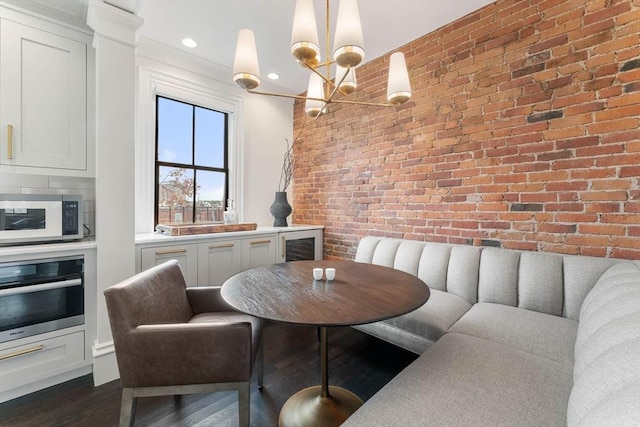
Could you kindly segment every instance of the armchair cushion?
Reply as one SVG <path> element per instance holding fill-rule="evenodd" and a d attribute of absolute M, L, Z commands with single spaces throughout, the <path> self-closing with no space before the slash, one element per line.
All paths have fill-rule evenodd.
<path fill-rule="evenodd" d="M 251 331 L 251 348 L 252 360 L 255 360 L 259 347 L 261 336 L 261 331 L 264 325 L 264 320 L 234 311 L 221 311 L 219 312 L 210 312 L 197 314 L 190 320 L 190 324 L 219 323 L 229 324 L 230 323 L 249 323 Z M 237 337 L 241 340 L 247 340 L 247 337 Z"/>
<path fill-rule="evenodd" d="M 186 288 L 186 294 L 194 314 L 213 312 L 236 312 L 222 297 L 220 292 L 221 288 L 220 286 L 207 286 L 205 287 L 190 287 Z"/>

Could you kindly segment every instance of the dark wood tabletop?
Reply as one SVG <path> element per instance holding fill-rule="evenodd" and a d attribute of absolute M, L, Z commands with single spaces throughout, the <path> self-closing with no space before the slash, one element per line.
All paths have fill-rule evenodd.
<path fill-rule="evenodd" d="M 230 278 L 224 283 L 221 292 L 223 298 L 232 306 L 239 311 L 272 321 L 312 326 L 345 326 L 369 323 L 405 314 L 421 306 L 428 300 L 430 293 L 428 286 L 421 280 L 410 274 L 394 269 L 371 264 L 348 261 L 296 261 L 249 269 Z M 331 267 L 336 269 L 335 281 L 327 281 L 326 277 L 319 281 L 314 281 L 312 271 L 314 267 L 326 268 Z"/>

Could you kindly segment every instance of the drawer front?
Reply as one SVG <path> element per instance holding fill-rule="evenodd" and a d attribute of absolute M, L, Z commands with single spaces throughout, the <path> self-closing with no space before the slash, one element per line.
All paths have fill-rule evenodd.
<path fill-rule="evenodd" d="M 2 392 L 74 369 L 84 364 L 85 359 L 84 348 L 84 330 L 61 336 L 20 346 L 5 349 L 0 352 L 0 392 Z"/>

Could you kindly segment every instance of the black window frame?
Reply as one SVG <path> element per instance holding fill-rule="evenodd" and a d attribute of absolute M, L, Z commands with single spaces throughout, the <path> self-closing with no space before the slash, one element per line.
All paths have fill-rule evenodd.
<path fill-rule="evenodd" d="M 187 224 L 191 223 L 195 225 L 197 196 L 195 194 L 197 186 L 197 170 L 224 173 L 225 177 L 223 204 L 222 209 L 226 210 L 229 197 L 229 114 L 225 112 L 181 100 L 176 99 L 161 95 L 156 95 L 155 108 L 155 147 L 154 170 L 154 230 L 158 223 L 159 207 L 160 185 L 159 180 L 161 167 L 171 167 L 193 170 L 194 190 L 192 205 L 192 215 L 189 222 L 182 221 Z M 159 158 L 158 129 L 159 131 L 158 108 L 160 98 L 190 106 L 192 110 L 192 122 L 191 126 L 192 132 L 191 145 L 192 153 L 191 164 L 172 162 L 160 161 Z M 196 120 L 195 108 L 199 108 L 219 113 L 224 115 L 224 164 L 223 168 L 206 166 L 196 165 L 195 160 L 196 152 L 195 148 L 196 140 L 195 124 Z"/>

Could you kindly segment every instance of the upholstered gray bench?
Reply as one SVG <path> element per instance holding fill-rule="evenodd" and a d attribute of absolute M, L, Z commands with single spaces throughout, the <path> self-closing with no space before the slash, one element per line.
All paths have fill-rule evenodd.
<path fill-rule="evenodd" d="M 517 426 L 594 425 L 640 426 L 640 262 L 633 261 L 431 243 L 366 236 L 358 245 L 355 261 L 383 265 L 405 271 L 422 278 L 431 287 L 431 297 L 425 305 L 409 314 L 385 321 L 356 327 L 361 330 L 422 355 L 374 396 L 346 422 L 344 426 L 493 425 Z"/>

